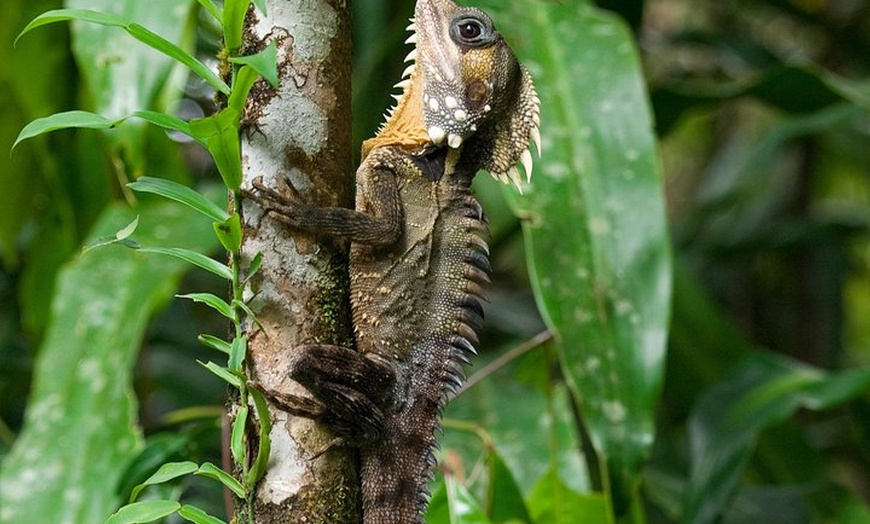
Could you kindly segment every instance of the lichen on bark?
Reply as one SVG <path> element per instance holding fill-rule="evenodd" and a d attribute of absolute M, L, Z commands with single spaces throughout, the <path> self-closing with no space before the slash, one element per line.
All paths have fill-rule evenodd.
<path fill-rule="evenodd" d="M 260 80 L 251 91 L 245 118 L 247 127 L 242 137 L 242 156 L 245 187 L 257 176 L 269 187 L 279 187 L 278 178 L 284 178 L 308 201 L 315 205 L 352 207 L 353 172 L 351 162 L 350 60 L 351 50 L 348 2 L 267 0 L 267 15 L 250 13 L 246 22 L 247 49 L 259 49 L 271 39 L 277 39 L 280 87 L 276 90 Z M 262 267 L 252 282 L 250 303 L 264 329 L 250 328 L 249 369 L 250 377 L 268 390 L 297 395 L 306 393 L 287 377 L 286 371 L 295 346 L 312 342 L 341 343 L 351 340 L 347 288 L 346 247 L 314 236 L 292 232 L 263 214 L 255 203 L 243 203 L 244 221 L 243 259 L 249 262 L 258 251 L 263 255 Z M 351 449 L 339 446 L 320 454 L 333 436 L 313 420 L 291 416 L 270 404 L 272 455 L 267 473 L 258 486 L 254 521 L 260 523 L 353 523 L 361 520 L 355 455 Z"/>

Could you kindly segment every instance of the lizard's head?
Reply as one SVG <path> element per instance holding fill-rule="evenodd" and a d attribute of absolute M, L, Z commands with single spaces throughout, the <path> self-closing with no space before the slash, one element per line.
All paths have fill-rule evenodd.
<path fill-rule="evenodd" d="M 540 154 L 540 102 L 529 74 L 494 27 L 491 18 L 480 9 L 460 7 L 451 0 L 418 0 L 414 17 L 408 29 L 413 32 L 406 42 L 417 44 L 405 60 L 413 62 L 405 71 L 403 81 L 396 85 L 403 89 L 395 107 L 388 112 L 386 120 L 376 136 L 363 143 L 363 158 L 376 146 L 395 145 L 417 148 L 433 144 L 458 149 L 473 156 L 477 165 L 505 183 L 514 183 L 521 191 L 522 185 L 517 163 L 521 163 L 528 180 L 532 172 L 532 157 L 529 147 L 533 142 Z"/>
<path fill-rule="evenodd" d="M 417 60 L 416 67 L 422 86 L 422 110 L 427 134 L 432 142 L 458 148 L 467 143 L 480 166 L 505 183 L 513 182 L 520 190 L 521 185 L 517 162 L 522 162 L 526 176 L 530 181 L 532 170 L 532 157 L 529 148 L 533 142 L 540 154 L 539 100 L 528 72 L 521 64 L 494 25 L 489 15 L 477 8 L 462 7 L 450 0 L 418 0 L 412 29 L 415 30 Z"/>

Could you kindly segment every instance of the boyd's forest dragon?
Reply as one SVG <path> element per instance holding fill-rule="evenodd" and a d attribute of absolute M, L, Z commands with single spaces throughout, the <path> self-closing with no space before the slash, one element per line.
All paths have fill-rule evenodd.
<path fill-rule="evenodd" d="M 459 6 L 450 0 L 418 0 L 407 41 L 416 45 L 407 60 L 412 62 L 399 85 L 404 90 L 376 136 L 364 142 L 361 163 L 356 174 L 356 209 L 313 207 L 286 193 L 267 188 L 258 180 L 247 196 L 259 202 L 268 214 L 298 230 L 350 240 L 349 269 L 355 348 L 311 344 L 296 349 L 291 376 L 311 392 L 316 399 L 283 398 L 289 411 L 323 420 L 344 442 L 358 445 L 364 524 L 405 524 L 422 522 L 434 460 L 435 432 L 441 411 L 464 380 L 463 365 L 475 351 L 488 275 L 487 222 L 469 187 L 479 169 L 521 190 L 519 162 L 529 180 L 532 172 L 531 143 L 540 151 L 539 100 L 529 75 L 483 11 Z"/>

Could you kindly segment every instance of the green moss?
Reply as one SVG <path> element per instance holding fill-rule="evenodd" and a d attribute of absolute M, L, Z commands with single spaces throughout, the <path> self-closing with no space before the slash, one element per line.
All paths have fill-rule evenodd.
<path fill-rule="evenodd" d="M 321 273 L 323 277 L 318 286 L 319 291 L 313 298 L 313 311 L 319 312 L 323 331 L 317 335 L 318 340 L 323 343 L 349 347 L 353 345 L 349 299 L 349 275 L 347 269 L 347 257 L 338 255 L 331 258 Z"/>

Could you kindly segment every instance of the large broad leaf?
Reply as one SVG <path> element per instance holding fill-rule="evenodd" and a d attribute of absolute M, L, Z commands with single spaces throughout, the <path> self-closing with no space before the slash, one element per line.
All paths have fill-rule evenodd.
<path fill-rule="evenodd" d="M 636 487 L 637 475 L 654 439 L 654 414 L 661 387 L 670 302 L 671 274 L 662 185 L 655 137 L 638 58 L 631 34 L 618 19 L 585 4 L 530 1 L 482 2 L 498 16 L 496 21 L 535 78 L 542 105 L 543 156 L 525 196 L 511 198 L 524 223 L 532 280 L 542 313 L 558 340 L 565 375 L 578 402 L 617 499 Z"/>
<path fill-rule="evenodd" d="M 142 443 L 136 424 L 136 402 L 130 388 L 132 368 L 147 322 L 154 309 L 171 298 L 178 277 L 190 266 L 172 257 L 141 253 L 117 244 L 87 251 L 66 265 L 59 274 L 50 325 L 36 359 L 32 392 L 24 426 L 0 471 L 0 521 L 42 524 L 102 522 L 118 505 L 116 491 L 127 463 L 135 457 Z M 134 210 L 118 205 L 108 208 L 92 232 L 91 239 L 111 235 L 139 215 L 140 223 L 135 239 L 145 245 L 182 245 L 202 250 L 216 247 L 209 220 L 181 205 L 162 202 L 158 205 L 143 205 Z"/>
<path fill-rule="evenodd" d="M 590 491 L 587 469 L 582 457 L 571 410 L 569 394 L 563 386 L 553 388 L 547 393 L 510 378 L 511 366 L 465 391 L 448 406 L 445 413 L 445 434 L 441 441 L 442 450 L 459 452 L 466 470 L 476 469 L 475 462 L 490 453 L 478 435 L 472 432 L 455 430 L 463 423 L 477 425 L 486 433 L 488 443 L 512 475 L 520 492 L 526 497 L 541 477 L 552 469 L 575 491 Z M 485 490 L 476 485 L 471 486 L 481 500 L 497 498 L 505 494 L 491 492 L 513 482 L 509 479 L 487 478 L 482 483 Z M 530 355 L 520 370 L 535 368 L 528 373 L 545 374 L 551 363 L 538 355 Z M 490 473 L 499 474 L 491 469 Z"/>
<path fill-rule="evenodd" d="M 612 522 L 606 498 L 603 494 L 580 494 L 572 489 L 563 482 L 555 471 L 551 469 L 536 485 L 529 498 L 529 506 L 533 516 L 533 522 L 539 523 L 558 524 L 590 523 L 603 524 Z"/>
<path fill-rule="evenodd" d="M 131 37 L 122 29 L 124 21 L 131 21 L 148 28 L 170 42 L 177 43 L 186 40 L 181 47 L 192 48 L 193 27 L 187 23 L 194 1 L 156 0 L 147 2 L 99 0 L 67 0 L 68 8 L 106 12 L 109 17 L 110 24 L 79 22 L 72 23 L 73 50 L 96 105 L 96 112 L 110 119 L 118 118 L 138 110 L 152 107 L 169 74 L 176 62 L 165 54 Z"/>
<path fill-rule="evenodd" d="M 754 448 L 758 434 L 764 428 L 783 421 L 800 409 L 824 410 L 843 402 L 870 389 L 870 370 L 852 370 L 833 374 L 780 357 L 757 352 L 746 359 L 735 374 L 712 389 L 699 400 L 690 419 L 689 430 L 692 465 L 683 500 L 682 524 L 696 524 L 716 522 L 729 501 Z"/>
<path fill-rule="evenodd" d="M 114 120 L 144 109 L 171 111 L 180 96 L 189 71 L 167 55 L 134 38 L 121 27 L 76 21 L 71 24 L 71 45 L 93 105 L 92 110 L 105 117 Z M 196 21 L 192 14 L 193 0 L 154 0 L 146 2 L 135 0 L 67 0 L 66 6 L 72 9 L 94 10 L 107 13 L 114 18 L 136 22 L 137 31 L 145 27 L 186 51 L 193 51 L 195 41 Z M 146 159 L 144 149 L 147 137 L 140 122 L 133 121 L 105 136 L 118 149 L 125 149 L 132 168 L 138 170 L 136 177 L 156 162 L 153 158 Z"/>

